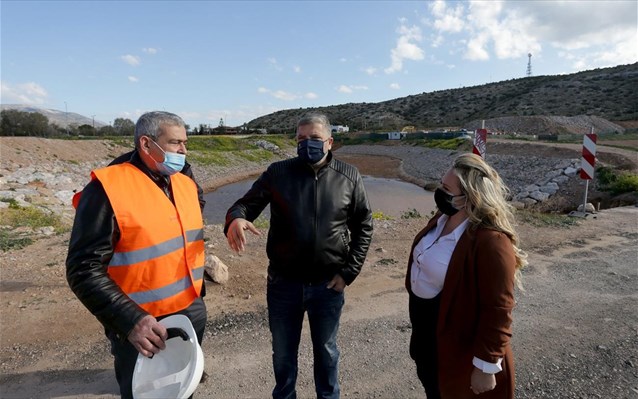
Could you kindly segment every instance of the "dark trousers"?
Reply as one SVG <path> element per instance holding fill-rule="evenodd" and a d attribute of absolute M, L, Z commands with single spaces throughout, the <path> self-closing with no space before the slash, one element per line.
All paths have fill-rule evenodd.
<path fill-rule="evenodd" d="M 426 393 L 427 399 L 440 399 L 438 379 L 438 364 L 436 332 L 440 301 L 440 294 L 431 299 L 423 299 L 410 292 L 409 303 L 409 314 L 412 327 L 412 333 L 410 341 L 410 356 L 416 362 L 417 375 L 424 387 Z"/>
<path fill-rule="evenodd" d="M 307 310 L 313 348 L 315 389 L 317 398 L 337 399 L 340 395 L 338 376 L 339 353 L 336 343 L 340 317 L 344 301 L 344 293 L 327 288 L 328 281 L 316 284 L 306 284 L 277 277 L 269 276 L 267 288 L 267 299 L 270 331 L 272 335 L 273 365 L 276 385 L 272 393 L 273 398 L 292 399 L 296 398 L 296 382 L 298 371 L 298 349 L 301 336 L 304 314 Z"/>
<path fill-rule="evenodd" d="M 121 341 L 112 331 L 107 331 L 106 334 L 110 341 L 111 345 L 111 352 L 114 357 L 114 367 L 117 380 L 120 388 L 120 392 L 122 399 L 132 399 L 132 381 L 135 365 L 137 360 L 138 352 L 132 344 L 126 339 Z M 187 308 L 175 314 L 182 314 L 188 317 L 193 325 L 200 344 L 201 345 L 205 328 L 206 320 L 206 306 L 201 296 Z M 157 318 L 160 320 L 168 315 Z"/>

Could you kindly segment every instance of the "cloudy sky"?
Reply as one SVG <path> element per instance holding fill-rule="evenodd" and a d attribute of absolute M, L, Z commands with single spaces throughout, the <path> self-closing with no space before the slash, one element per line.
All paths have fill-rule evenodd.
<path fill-rule="evenodd" d="M 207 124 L 217 126 L 221 117 L 232 127 L 281 109 L 334 105 L 353 102 L 377 102 L 410 95 L 525 77 L 530 57 L 533 75 L 553 75 L 638 62 L 638 2 L 617 0 L 553 1 L 225 1 L 48 1 L 3 1 L 1 12 L 1 103 L 6 104 L 28 104 L 81 114 L 108 123 L 121 116 L 134 120 L 145 111 L 164 110 L 180 114 L 190 125 Z"/>

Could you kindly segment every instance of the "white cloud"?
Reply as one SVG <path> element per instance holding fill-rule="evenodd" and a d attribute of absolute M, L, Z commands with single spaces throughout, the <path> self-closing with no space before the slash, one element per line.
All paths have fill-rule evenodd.
<path fill-rule="evenodd" d="M 314 99 L 318 98 L 318 95 L 316 93 L 312 92 L 309 92 L 304 95 L 304 97 L 307 99 Z"/>
<path fill-rule="evenodd" d="M 283 71 L 283 68 L 281 67 L 276 59 L 271 57 L 267 59 L 268 63 L 276 70 L 279 71 Z"/>
<path fill-rule="evenodd" d="M 490 58 L 488 52 L 485 48 L 489 39 L 487 35 L 479 35 L 472 38 L 468 41 L 467 50 L 464 57 L 470 60 L 487 60 Z"/>
<path fill-rule="evenodd" d="M 400 89 L 400 85 L 397 83 L 392 83 L 388 86 L 392 89 L 393 89 L 397 90 Z"/>
<path fill-rule="evenodd" d="M 273 97 L 282 100 L 287 101 L 291 101 L 299 98 L 303 96 L 281 90 L 276 90 L 274 91 L 263 87 L 259 87 L 258 92 L 262 94 L 268 94 Z"/>
<path fill-rule="evenodd" d="M 533 17 L 526 13 L 522 13 L 516 6 L 506 8 L 504 1 L 483 2 L 479 1 L 471 1 L 468 9 L 467 24 L 470 36 L 465 57 L 471 60 L 485 60 L 490 58 L 490 49 L 498 59 L 518 58 L 525 55 L 529 52 L 536 53 L 541 52 L 541 45 L 534 33 L 535 22 Z"/>
<path fill-rule="evenodd" d="M 0 82 L 0 95 L 3 103 L 14 103 L 34 105 L 39 104 L 44 104 L 47 99 L 48 95 L 47 91 L 40 85 L 34 82 L 30 82 L 13 85 L 13 86 L 5 82 Z"/>
<path fill-rule="evenodd" d="M 300 73 L 301 71 L 301 67 L 296 65 L 294 66 L 293 67 L 293 71 L 296 73 Z"/>
<path fill-rule="evenodd" d="M 278 99 L 280 99 L 286 101 L 290 101 L 294 100 L 298 98 L 298 96 L 292 93 L 284 91 L 285 90 L 277 90 L 271 93 L 272 96 Z"/>
<path fill-rule="evenodd" d="M 430 4 L 430 9 L 435 19 L 433 24 L 435 29 L 442 32 L 460 32 L 465 25 L 464 16 L 464 9 L 462 4 L 457 4 L 455 8 L 448 7 L 444 0 L 438 0 Z"/>
<path fill-rule="evenodd" d="M 373 76 L 376 74 L 377 70 L 377 68 L 373 67 L 368 67 L 363 70 L 368 74 L 368 75 Z"/>
<path fill-rule="evenodd" d="M 387 74 L 391 74 L 402 70 L 404 60 L 414 60 L 416 61 L 424 59 L 424 52 L 416 43 L 421 42 L 422 39 L 420 27 L 416 26 L 408 27 L 402 24 L 397 30 L 400 36 L 397 40 L 396 47 L 391 50 L 391 66 L 383 70 Z M 405 19 L 400 22 L 405 22 Z"/>
<path fill-rule="evenodd" d="M 343 57 L 338 60 L 341 62 L 347 62 L 347 59 L 344 57 Z"/>
<path fill-rule="evenodd" d="M 128 80 L 135 83 L 139 81 L 139 79 L 137 77 L 133 76 L 128 76 Z"/>
<path fill-rule="evenodd" d="M 141 61 L 140 57 L 132 55 L 128 54 L 130 55 L 125 55 L 120 57 L 124 62 L 132 66 L 136 66 L 140 65 Z"/>
<path fill-rule="evenodd" d="M 368 90 L 368 87 L 364 85 L 340 85 L 335 89 L 339 92 L 349 94 L 355 91 L 356 90 Z"/>
<path fill-rule="evenodd" d="M 206 111 L 203 119 L 211 122 L 207 123 L 213 127 L 217 126 L 222 117 L 226 126 L 239 126 L 258 117 L 281 110 L 283 108 L 271 106 L 253 106 L 243 105 L 236 109 L 215 109 Z M 180 114 L 187 122 L 187 124 L 189 120 L 192 127 L 198 126 L 202 121 L 201 113 L 193 112 L 192 111 L 193 117 L 186 113 Z"/>
<path fill-rule="evenodd" d="M 144 48 L 141 50 L 145 53 L 150 54 L 155 54 L 159 51 L 155 48 Z"/>
<path fill-rule="evenodd" d="M 470 60 L 509 59 L 524 57 L 529 53 L 539 55 L 551 48 L 555 49 L 560 57 L 571 60 L 575 69 L 610 66 L 638 62 L 638 32 L 636 28 L 636 15 L 638 11 L 638 3 L 634 1 L 608 1 L 600 0 L 578 1 L 519 1 L 505 0 L 457 2 L 438 0 L 429 4 L 430 17 L 423 22 L 432 29 L 429 39 L 431 47 L 440 47 L 445 43 L 453 55 L 461 47 L 465 58 Z"/>

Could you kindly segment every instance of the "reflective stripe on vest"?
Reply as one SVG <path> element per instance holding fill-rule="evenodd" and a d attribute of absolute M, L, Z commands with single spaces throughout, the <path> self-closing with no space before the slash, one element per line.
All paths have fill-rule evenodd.
<path fill-rule="evenodd" d="M 204 262 L 203 224 L 195 183 L 191 179 L 180 174 L 170 176 L 174 205 L 164 192 L 139 169 L 129 163 L 125 163 L 93 171 L 93 177 L 100 180 L 112 206 L 120 232 L 120 239 L 115 246 L 115 251 L 108 267 L 109 275 L 131 299 L 155 317 L 176 312 L 189 306 L 200 294 L 203 282 Z"/>
<path fill-rule="evenodd" d="M 109 264 L 109 267 L 128 266 L 132 264 L 156 258 L 182 248 L 183 248 L 184 238 L 181 235 L 154 246 L 137 250 L 125 252 L 115 252 Z M 187 242 L 203 240 L 203 229 L 186 231 Z"/>

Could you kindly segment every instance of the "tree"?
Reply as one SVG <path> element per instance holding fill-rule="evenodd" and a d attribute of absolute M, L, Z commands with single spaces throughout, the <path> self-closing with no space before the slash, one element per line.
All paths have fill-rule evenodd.
<path fill-rule="evenodd" d="M 130 119 L 124 118 L 116 118 L 113 123 L 113 127 L 117 135 L 134 135 L 135 125 Z"/>
<path fill-rule="evenodd" d="M 78 134 L 84 136 L 95 136 L 96 134 L 96 129 L 92 126 L 87 124 L 83 124 L 78 127 Z"/>
<path fill-rule="evenodd" d="M 0 131 L 3 136 L 47 136 L 49 132 L 49 122 L 47 116 L 34 112 L 26 112 L 7 109 L 9 110 L 2 110 L 0 114 Z"/>
<path fill-rule="evenodd" d="M 105 125 L 98 129 L 98 134 L 101 136 L 112 136 L 116 135 L 115 129 L 111 126 L 109 125 Z"/>

